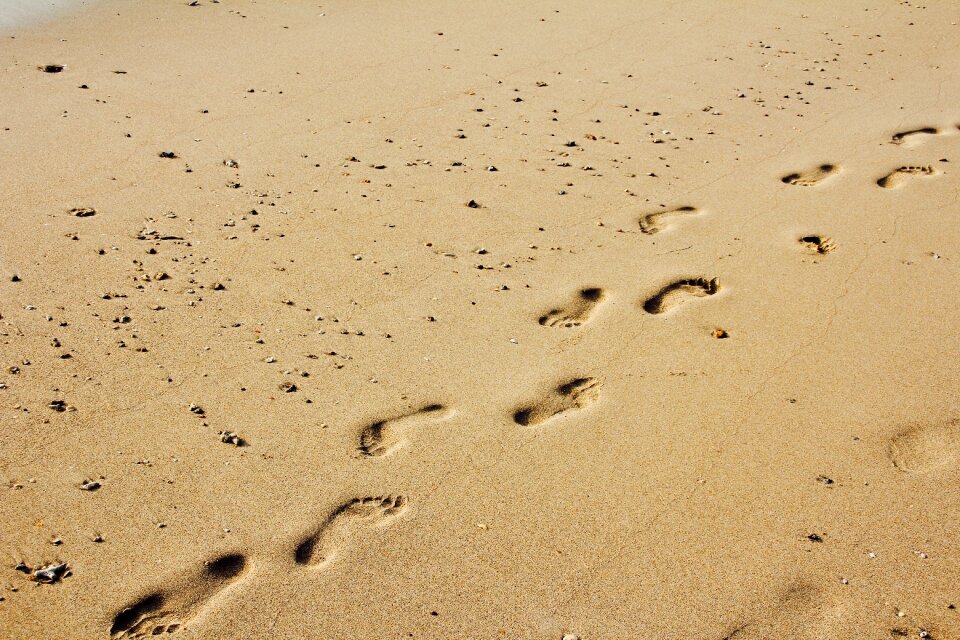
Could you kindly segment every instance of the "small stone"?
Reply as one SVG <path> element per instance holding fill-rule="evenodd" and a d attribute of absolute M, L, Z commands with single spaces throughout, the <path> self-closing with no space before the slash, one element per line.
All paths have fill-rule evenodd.
<path fill-rule="evenodd" d="M 178 157 L 178 156 L 175 152 L 171 151 L 162 151 L 159 153 L 159 157 L 164 158 L 170 159 L 174 159 Z"/>
<path fill-rule="evenodd" d="M 298 389 L 297 385 L 289 381 L 285 381 L 279 385 L 280 390 L 286 393 L 292 393 L 297 391 Z"/>
<path fill-rule="evenodd" d="M 62 412 L 66 411 L 67 406 L 65 400 L 52 400 L 48 405 L 49 408 L 57 412 Z"/>
<path fill-rule="evenodd" d="M 77 217 L 89 217 L 93 216 L 97 213 L 95 208 L 88 207 L 81 207 L 77 208 L 72 208 L 70 211 L 71 214 Z"/>
<path fill-rule="evenodd" d="M 481 205 L 476 201 L 472 199 L 466 203 L 466 207 L 477 209 L 475 208 L 480 208 Z"/>
<path fill-rule="evenodd" d="M 100 482 L 95 480 L 90 480 L 83 482 L 79 487 L 83 490 L 92 492 L 98 490 L 102 486 Z"/>

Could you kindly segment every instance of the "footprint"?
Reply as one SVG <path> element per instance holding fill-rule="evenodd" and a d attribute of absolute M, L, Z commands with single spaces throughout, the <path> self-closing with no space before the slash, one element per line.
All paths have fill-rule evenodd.
<path fill-rule="evenodd" d="M 797 186 L 814 186 L 822 182 L 831 176 L 839 172 L 839 166 L 832 164 L 823 164 L 815 168 L 802 172 L 792 173 L 782 177 L 781 181 L 787 184 Z"/>
<path fill-rule="evenodd" d="M 580 326 L 589 320 L 593 310 L 605 297 L 604 291 L 599 288 L 586 288 L 579 291 L 576 298 L 567 306 L 551 310 L 539 318 L 539 324 L 543 326 L 568 328 Z"/>
<path fill-rule="evenodd" d="M 702 277 L 687 279 L 682 279 L 674 282 L 661 289 L 657 294 L 647 300 L 643 305 L 644 310 L 651 314 L 662 314 L 682 304 L 688 296 L 701 297 L 713 295 L 719 291 L 720 287 L 717 278 L 707 279 Z"/>
<path fill-rule="evenodd" d="M 836 246 L 832 239 L 828 237 L 816 235 L 807 235 L 799 239 L 799 241 L 805 248 L 814 253 L 821 254 L 825 254 L 834 250 Z"/>
<path fill-rule="evenodd" d="M 235 582 L 246 573 L 248 562 L 244 555 L 230 554 L 205 563 L 202 569 L 168 588 L 150 594 L 119 612 L 114 618 L 110 631 L 111 638 L 142 638 L 172 634 L 184 628 L 201 613 L 205 610 L 213 597 Z"/>
<path fill-rule="evenodd" d="M 640 218 L 639 225 L 642 233 L 652 235 L 664 230 L 670 226 L 665 220 L 671 218 L 682 216 L 694 216 L 699 215 L 703 212 L 693 206 L 684 206 L 665 211 L 650 213 Z"/>
<path fill-rule="evenodd" d="M 791 585 L 769 602 L 754 604 L 752 616 L 723 634 L 722 640 L 766 640 L 772 638 L 787 640 L 819 640 L 837 637 L 849 615 L 849 606 L 827 589 L 805 582 L 799 582 Z"/>
<path fill-rule="evenodd" d="M 924 127 L 916 129 L 895 133 L 892 137 L 891 142 L 898 145 L 911 146 L 920 143 L 928 135 L 937 135 L 942 132 L 937 127 Z"/>
<path fill-rule="evenodd" d="M 910 179 L 916 177 L 931 177 L 939 174 L 931 165 L 923 166 L 903 166 L 899 167 L 888 174 L 877 180 L 877 184 L 883 188 L 889 189 L 898 187 Z"/>
<path fill-rule="evenodd" d="M 414 412 L 386 420 L 373 423 L 362 430 L 359 437 L 358 455 L 366 457 L 379 457 L 388 455 L 405 445 L 407 441 L 403 436 L 404 432 L 410 427 L 423 420 L 429 419 L 435 421 L 450 417 L 454 413 L 441 404 L 432 404 L 424 407 Z"/>
<path fill-rule="evenodd" d="M 344 503 L 332 512 L 318 529 L 303 540 L 296 549 L 294 557 L 297 564 L 319 568 L 332 562 L 339 550 L 357 535 L 357 528 L 384 527 L 407 509 L 407 499 L 400 495 L 356 498 Z"/>
<path fill-rule="evenodd" d="M 589 377 L 572 380 L 558 386 L 552 394 L 533 405 L 517 410 L 514 415 L 514 421 L 518 424 L 524 426 L 536 426 L 558 415 L 571 410 L 584 408 L 597 400 L 602 384 L 599 380 Z"/>
<path fill-rule="evenodd" d="M 960 420 L 954 420 L 941 424 L 916 426 L 903 431 L 891 439 L 888 452 L 894 466 L 900 471 L 921 473 L 933 471 L 956 463 L 960 454 Z"/>

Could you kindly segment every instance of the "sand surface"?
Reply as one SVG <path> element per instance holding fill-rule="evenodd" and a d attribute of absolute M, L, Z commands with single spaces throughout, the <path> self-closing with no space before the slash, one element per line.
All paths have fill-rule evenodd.
<path fill-rule="evenodd" d="M 960 638 L 960 178 L 960 13 L 952 2 L 376 2 L 104 1 L 0 39 L 0 481 L 0 638 L 537 639 L 723 639 Z"/>

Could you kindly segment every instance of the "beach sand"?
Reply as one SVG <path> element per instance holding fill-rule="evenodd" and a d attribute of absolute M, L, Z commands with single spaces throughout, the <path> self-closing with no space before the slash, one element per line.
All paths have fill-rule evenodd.
<path fill-rule="evenodd" d="M 105 0 L 1 39 L 0 188 L 0 638 L 540 639 L 689 638 L 704 639 L 960 638 L 960 301 L 953 290 L 960 276 L 960 15 L 950 3 L 883 2 L 343 2 L 128 2 Z"/>

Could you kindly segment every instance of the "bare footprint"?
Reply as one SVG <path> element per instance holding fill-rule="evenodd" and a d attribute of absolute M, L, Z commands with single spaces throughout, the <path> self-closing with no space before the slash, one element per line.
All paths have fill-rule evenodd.
<path fill-rule="evenodd" d="M 895 188 L 900 186 L 909 180 L 916 177 L 931 177 L 939 174 L 930 164 L 924 166 L 903 166 L 899 167 L 888 174 L 877 180 L 878 186 L 888 189 Z"/>
<path fill-rule="evenodd" d="M 921 128 L 899 132 L 892 136 L 891 141 L 894 144 L 908 146 L 912 146 L 921 142 L 929 135 L 937 135 L 941 133 L 940 129 L 935 127 L 924 127 Z"/>
<path fill-rule="evenodd" d="M 335 557 L 338 551 L 359 533 L 358 529 L 385 526 L 406 510 L 407 498 L 398 495 L 356 498 L 341 505 L 330 514 L 319 528 L 305 538 L 296 549 L 294 556 L 297 564 L 319 568 L 328 565 Z"/>
<path fill-rule="evenodd" d="M 674 209 L 647 214 L 640 218 L 639 223 L 641 232 L 645 234 L 652 235 L 664 230 L 671 226 L 667 221 L 672 218 L 683 216 L 695 216 L 700 215 L 703 211 L 691 206 L 683 206 Z"/>
<path fill-rule="evenodd" d="M 605 299 L 605 292 L 599 288 L 584 288 L 578 292 L 576 298 L 566 306 L 550 310 L 538 319 L 541 326 L 569 328 L 580 326 L 588 321 L 595 307 Z"/>
<path fill-rule="evenodd" d="M 229 554 L 205 563 L 202 569 L 184 577 L 167 588 L 151 593 L 119 612 L 114 618 L 110 631 L 111 638 L 143 638 L 172 634 L 187 627 L 196 617 L 206 609 L 213 598 L 244 575 L 247 570 L 248 560 L 240 554 Z"/>
<path fill-rule="evenodd" d="M 933 471 L 956 463 L 960 454 L 960 420 L 954 420 L 946 423 L 916 426 L 903 431 L 891 439 L 888 452 L 892 462 L 899 471 L 920 473 Z"/>
<path fill-rule="evenodd" d="M 795 186 L 814 186 L 819 184 L 831 176 L 839 172 L 839 166 L 832 164 L 823 164 L 815 168 L 800 172 L 792 173 L 782 177 L 781 181 L 787 184 Z"/>
<path fill-rule="evenodd" d="M 799 242 L 804 248 L 813 253 L 820 254 L 825 254 L 834 250 L 836 246 L 832 239 L 826 236 L 814 235 L 808 235 L 800 238 Z"/>
<path fill-rule="evenodd" d="M 646 301 L 643 305 L 644 310 L 651 314 L 662 314 L 682 304 L 687 297 L 703 297 L 716 294 L 720 288 L 717 278 L 709 279 L 702 277 L 678 280 L 666 286 Z"/>
<path fill-rule="evenodd" d="M 518 424 L 524 426 L 536 426 L 554 417 L 571 410 L 584 408 L 598 399 L 602 383 L 594 378 L 587 377 L 572 380 L 558 386 L 553 393 L 534 404 L 517 410 L 514 414 L 514 421 Z"/>
<path fill-rule="evenodd" d="M 406 444 L 404 433 L 419 422 L 427 420 L 437 421 L 449 417 L 454 413 L 443 405 L 433 404 L 424 407 L 414 412 L 386 420 L 376 422 L 365 427 L 360 433 L 357 451 L 358 455 L 366 457 L 379 457 L 388 455 Z"/>
<path fill-rule="evenodd" d="M 827 590 L 809 583 L 799 582 L 790 586 L 771 601 L 763 603 L 756 603 L 750 618 L 737 625 L 723 636 L 723 640 L 766 640 L 773 638 L 780 640 L 819 640 L 837 637 L 848 615 L 848 606 L 841 600 L 832 596 Z"/>

